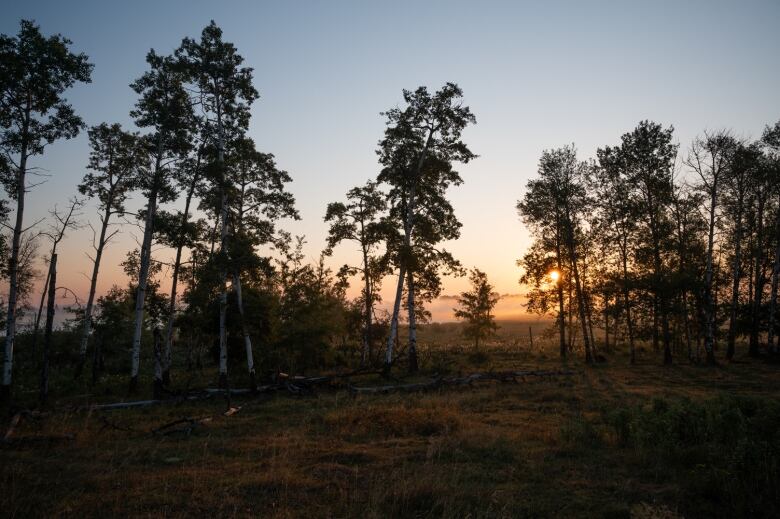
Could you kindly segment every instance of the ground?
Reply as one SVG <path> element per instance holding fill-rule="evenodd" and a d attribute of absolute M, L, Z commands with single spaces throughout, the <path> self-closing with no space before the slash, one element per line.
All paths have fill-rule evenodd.
<path fill-rule="evenodd" d="M 328 386 L 298 397 L 285 392 L 232 399 L 237 412 L 225 417 L 226 403 L 221 396 L 193 402 L 108 411 L 90 411 L 78 407 L 88 400 L 118 401 L 117 395 L 59 395 L 46 410 L 22 417 L 6 445 L 0 447 L 0 515 L 8 517 L 184 516 L 257 517 L 693 517 L 770 515 L 777 510 L 777 462 L 776 442 L 754 441 L 756 428 L 778 429 L 760 421 L 780 387 L 778 366 L 758 359 L 711 367 L 682 363 L 664 367 L 652 352 L 643 352 L 638 365 L 629 367 L 625 351 L 603 352 L 608 362 L 588 367 L 575 357 L 562 364 L 552 345 L 537 337 L 534 351 L 528 351 L 527 331 L 522 340 L 500 340 L 477 353 L 467 346 L 445 349 L 439 340 L 451 331 L 446 327 L 423 332 L 425 379 L 445 371 L 450 374 L 521 369 L 573 370 L 573 375 L 530 377 L 513 382 L 482 382 L 469 387 L 446 387 L 427 392 L 353 396 L 342 388 Z M 183 417 L 207 420 L 186 431 L 158 435 L 150 431 Z M 351 379 L 354 385 L 387 384 L 375 374 Z M 760 481 L 759 495 L 737 486 L 752 477 Z"/>

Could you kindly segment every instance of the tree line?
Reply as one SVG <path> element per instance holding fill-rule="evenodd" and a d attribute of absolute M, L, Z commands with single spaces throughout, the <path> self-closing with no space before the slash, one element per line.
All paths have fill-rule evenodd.
<path fill-rule="evenodd" d="M 643 120 L 616 144 L 597 149 L 594 160 L 579 160 L 574 144 L 542 152 L 537 176 L 528 182 L 526 193 L 517 205 L 518 212 L 534 236 L 533 244 L 518 263 L 523 269 L 522 283 L 530 285 L 528 310 L 556 315 L 561 357 L 581 348 L 587 361 L 597 359 L 596 334 L 604 351 L 619 344 L 628 346 L 633 364 L 640 341 L 650 341 L 654 350 L 663 353 L 664 363 L 672 363 L 675 356 L 715 364 L 720 350 L 729 361 L 736 355 L 739 339 L 745 339 L 749 356 L 778 352 L 778 279 L 780 275 L 780 122 L 766 128 L 757 141 L 738 138 L 729 130 L 705 131 L 684 150 L 674 142 L 673 127 Z"/>
<path fill-rule="evenodd" d="M 108 121 L 88 128 L 64 96 L 75 83 L 89 83 L 93 66 L 86 55 L 71 51 L 72 42 L 61 35 L 45 37 L 34 23 L 23 19 L 17 36 L 0 36 L 0 130 L 2 134 L 1 178 L 9 200 L 2 200 L 0 216 L 11 237 L 3 233 L 0 249 L 10 290 L 4 315 L 3 398 L 10 397 L 18 323 L 36 276 L 35 259 L 41 240 L 52 242 L 45 259 L 49 270 L 42 293 L 66 289 L 56 286 L 56 246 L 69 230 L 79 227 L 85 201 L 96 204 L 98 225 L 92 227 L 91 274 L 86 301 L 71 308 L 76 317 L 65 322 L 74 376 L 79 379 L 91 358 L 93 382 L 105 369 L 128 373 L 130 391 L 137 389 L 144 358 L 151 359 L 156 394 L 169 385 L 176 341 L 188 368 L 202 366 L 204 356 L 211 355 L 218 366 L 220 386 L 228 387 L 229 366 L 242 357 L 248 384 L 256 388 L 258 342 L 263 369 L 293 371 L 347 361 L 357 352 L 360 366 L 378 364 L 389 370 L 400 356 L 408 360 L 409 371 L 417 371 L 416 324 L 430 318 L 423 306 L 441 293 L 442 276 L 463 271 L 461 265 L 440 243 L 458 237 L 461 226 L 447 198 L 447 188 L 463 183 L 454 165 L 476 158 L 461 138 L 462 131 L 476 120 L 453 82 L 432 93 L 425 87 L 403 92 L 404 105 L 385 111 L 386 129 L 377 149 L 380 171 L 376 178 L 347 192 L 344 200 L 328 204 L 324 220 L 329 223 L 328 244 L 317 264 L 305 264 L 302 249 L 306 238 L 292 235 L 279 227 L 280 220 L 300 218 L 288 186 L 293 178 L 278 166 L 272 153 L 261 152 L 248 134 L 251 106 L 259 97 L 252 71 L 213 20 L 197 38 L 186 38 L 168 55 L 149 50 L 146 71 L 129 85 L 138 97 L 130 112 L 135 129 Z M 51 233 L 41 233 L 25 220 L 25 200 L 36 183 L 30 162 L 55 141 L 73 138 L 86 128 L 90 150 L 86 171 L 66 217 L 55 208 Z M 99 297 L 96 289 L 105 252 L 127 218 L 144 230 L 140 247 L 129 252 L 122 266 L 130 281 L 126 287 L 115 286 Z M 361 262 L 332 272 L 323 261 L 346 240 L 360 246 Z M 390 315 L 378 313 L 380 282 L 392 273 L 399 279 Z M 349 279 L 355 275 L 361 279 L 361 293 L 354 301 L 345 297 Z M 404 352 L 397 351 L 402 310 L 409 327 Z M 173 262 L 161 261 L 151 253 L 154 246 L 174 251 Z M 44 374 L 48 368 L 51 319 L 47 319 L 44 343 Z M 162 293 L 160 280 L 165 270 L 171 277 L 170 293 Z M 129 211 L 126 203 L 135 195 L 143 203 L 140 211 Z M 32 336 L 36 341 L 44 299 L 43 293 Z M 13 208 L 15 222 L 7 222 Z M 175 201 L 182 209 L 169 209 Z"/>
<path fill-rule="evenodd" d="M 432 93 L 425 87 L 403 91 L 403 103 L 381 114 L 387 124 L 377 147 L 379 173 L 326 207 L 327 246 L 316 263 L 304 262 L 304 238 L 283 230 L 283 221 L 300 218 L 288 186 L 293 178 L 248 136 L 251 106 L 259 99 L 252 70 L 213 20 L 196 39 L 187 37 L 167 55 L 149 50 L 146 71 L 129 85 L 137 97 L 129 112 L 135 128 L 107 121 L 88 128 L 64 96 L 74 84 L 90 82 L 93 65 L 63 35 L 44 36 L 32 21 L 22 20 L 17 36 L 0 35 L 0 177 L 7 196 L 0 204 L 2 272 L 10 287 L 2 319 L 5 330 L 1 397 L 10 398 L 17 338 L 28 340 L 34 362 L 42 362 L 41 400 L 47 393 L 55 292 L 71 289 L 56 285 L 57 246 L 70 230 L 80 227 L 87 200 L 98 208 L 90 256 L 91 270 L 86 300 L 71 307 L 73 317 L 63 325 L 61 349 L 77 380 L 91 361 L 93 383 L 105 372 L 126 374 L 131 392 L 150 371 L 156 395 L 165 392 L 174 368 L 200 369 L 209 357 L 218 368 L 220 387 L 230 387 L 229 373 L 240 371 L 251 389 L 257 386 L 258 372 L 300 371 L 342 364 L 390 368 L 402 359 L 411 373 L 418 371 L 417 324 L 431 319 L 424 306 L 441 294 L 443 277 L 467 272 L 442 243 L 459 238 L 461 225 L 448 198 L 448 189 L 464 182 L 455 168 L 477 158 L 461 136 L 476 120 L 456 83 L 448 83 Z M 543 152 L 538 170 L 517 207 L 535 241 L 520 261 L 530 311 L 555 315 L 561 357 L 581 348 L 589 363 L 619 344 L 627 344 L 634 363 L 639 344 L 649 340 L 668 364 L 677 354 L 712 363 L 725 335 L 728 359 L 734 356 L 738 338 L 747 337 L 751 354 L 777 350 L 777 287 L 780 270 L 780 123 L 767 129 L 757 142 L 747 142 L 726 131 L 706 133 L 681 154 L 670 128 L 644 120 L 618 144 L 598 149 L 594 160 L 580 161 L 573 145 Z M 87 171 L 66 209 L 53 209 L 48 230 L 25 220 L 25 200 L 40 180 L 32 161 L 58 140 L 73 138 L 86 129 L 88 139 Z M 470 269 L 471 289 L 459 295 L 455 316 L 468 322 L 463 333 L 477 345 L 497 329 L 492 312 L 498 298 L 483 271 Z M 129 283 L 96 294 L 104 253 L 129 219 L 143 229 L 142 241 L 121 263 Z M 44 241 L 47 272 L 32 330 L 19 335 L 17 327 L 37 277 L 36 257 Z M 349 245 L 360 250 L 359 261 L 334 271 L 324 263 L 335 248 Z M 379 310 L 381 284 L 389 277 L 397 281 L 388 312 Z M 47 309 L 41 353 L 36 348 L 44 305 Z M 173 259 L 165 262 L 152 253 L 154 247 L 172 251 Z M 348 299 L 347 287 L 359 278 L 360 295 Z M 160 289 L 164 275 L 170 275 L 170 292 Z M 142 206 L 135 212 L 127 208 L 133 196 Z M 407 338 L 399 338 L 403 319 Z"/>

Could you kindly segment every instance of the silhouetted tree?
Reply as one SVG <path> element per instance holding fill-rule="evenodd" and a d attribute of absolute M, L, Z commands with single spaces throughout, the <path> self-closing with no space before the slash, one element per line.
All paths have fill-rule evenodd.
<path fill-rule="evenodd" d="M 466 325 L 463 332 L 466 337 L 474 340 L 475 348 L 479 348 L 479 341 L 495 333 L 497 327 L 494 317 L 491 313 L 499 299 L 499 294 L 493 290 L 493 286 L 488 281 L 487 274 L 475 268 L 470 271 L 471 290 L 462 292 L 457 299 L 459 307 L 454 310 L 456 318 L 466 320 Z"/>
<path fill-rule="evenodd" d="M 328 234 L 328 249 L 331 249 L 341 242 L 347 240 L 357 242 L 361 253 L 361 266 L 357 269 L 361 274 L 363 282 L 362 294 L 364 323 L 361 353 L 361 366 L 365 365 L 372 358 L 373 346 L 372 319 L 375 303 L 379 301 L 378 291 L 382 276 L 385 272 L 384 263 L 374 252 L 386 236 L 386 230 L 381 218 L 387 207 L 383 194 L 379 191 L 375 182 L 367 182 L 365 186 L 352 188 L 347 194 L 347 203 L 337 202 L 328 204 L 324 220 L 330 223 Z"/>
<path fill-rule="evenodd" d="M 18 36 L 0 35 L 0 144 L 4 158 L 2 182 L 8 196 L 17 203 L 8 270 L 9 292 L 7 306 L 4 356 L 0 402 L 9 398 L 12 381 L 14 338 L 16 330 L 16 313 L 18 301 L 20 253 L 24 223 L 25 196 L 30 187 L 27 177 L 32 170 L 29 161 L 31 157 L 43 154 L 46 146 L 62 138 L 69 139 L 75 137 L 83 127 L 83 122 L 63 97 L 64 92 L 77 82 L 90 82 L 92 67 L 86 55 L 72 53 L 70 49 L 71 41 L 59 35 L 44 37 L 33 21 L 21 20 Z"/>
<path fill-rule="evenodd" d="M 404 279 L 407 284 L 407 302 L 409 321 L 409 371 L 414 372 L 418 370 L 416 343 L 415 284 L 415 271 L 426 271 L 426 264 L 419 261 L 436 259 L 444 267 L 454 267 L 450 255 L 416 254 L 418 248 L 432 246 L 443 240 L 457 238 L 460 227 L 445 196 L 447 186 L 461 183 L 460 175 L 452 169 L 452 162 L 468 162 L 476 157 L 461 139 L 463 128 L 477 121 L 469 108 L 459 103 L 463 93 L 458 86 L 449 82 L 432 96 L 424 86 L 413 91 L 403 90 L 406 107 L 392 109 L 386 112 L 387 126 L 384 139 L 380 141 L 378 152 L 383 169 L 378 180 L 389 185 L 388 197 L 392 221 L 403 228 L 394 258 L 399 274 L 386 353 L 386 366 L 391 365 Z"/>
<path fill-rule="evenodd" d="M 133 391 L 137 385 L 139 371 L 144 305 L 147 288 L 147 280 L 150 266 L 152 241 L 155 231 L 155 220 L 159 203 L 172 200 L 177 196 L 172 184 L 172 164 L 183 157 L 189 148 L 194 121 L 189 95 L 184 87 L 185 76 L 182 67 L 171 57 L 160 56 L 151 50 L 145 59 L 151 68 L 130 86 L 140 96 L 135 108 L 131 113 L 137 126 L 150 129 L 151 133 L 144 136 L 143 141 L 151 163 L 139 170 L 138 183 L 146 199 L 146 205 L 143 212 L 144 232 L 140 255 L 137 291 L 135 305 L 135 323 L 133 341 L 130 387 Z M 155 380 L 156 384 L 161 384 L 161 380 Z"/>
<path fill-rule="evenodd" d="M 125 214 L 124 205 L 129 193 L 136 186 L 136 173 L 143 164 L 145 156 L 140 144 L 138 135 L 124 131 L 118 123 L 110 125 L 104 123 L 90 128 L 88 134 L 91 151 L 88 166 L 89 171 L 84 177 L 78 187 L 80 193 L 88 197 L 97 199 L 101 225 L 98 233 L 93 229 L 93 266 L 88 297 L 84 311 L 79 355 L 75 377 L 79 377 L 85 364 L 88 343 L 92 328 L 92 315 L 101 260 L 106 246 L 119 230 L 109 231 L 112 216 Z"/>

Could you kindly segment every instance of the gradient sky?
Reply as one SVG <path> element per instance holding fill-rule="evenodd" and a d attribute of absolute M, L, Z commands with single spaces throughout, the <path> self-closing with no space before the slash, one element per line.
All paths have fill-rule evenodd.
<path fill-rule="evenodd" d="M 128 113 L 136 99 L 128 84 L 145 70 L 144 56 L 150 48 L 169 54 L 185 36 L 195 36 L 213 18 L 255 71 L 254 82 L 262 97 L 254 104 L 250 133 L 260 150 L 275 153 L 279 166 L 289 171 L 302 222 L 285 222 L 281 227 L 308 238 L 307 253 L 313 261 L 325 244 L 326 226 L 322 220 L 327 202 L 343 199 L 345 191 L 378 174 L 375 148 L 384 128 L 380 112 L 401 103 L 401 89 L 426 85 L 433 91 L 449 80 L 459 84 L 479 123 L 464 133 L 464 139 L 481 158 L 459 169 L 466 183 L 451 191 L 451 200 L 463 224 L 462 237 L 448 246 L 463 265 L 485 270 L 501 294 L 520 294 L 516 261 L 531 241 L 514 209 L 543 149 L 575 143 L 582 159 L 593 156 L 597 147 L 616 142 L 643 118 L 674 125 L 682 149 L 703 129 L 731 128 L 740 136 L 754 138 L 780 117 L 780 1 L 696 1 L 400 2 L 338 1 L 210 2 L 180 1 L 13 2 L 2 0 L 0 33 L 16 34 L 20 17 L 36 20 L 44 34 L 63 33 L 95 63 L 92 83 L 75 88 L 66 95 L 89 126 L 105 121 L 133 127 Z M 41 217 L 56 203 L 64 204 L 83 175 L 89 149 L 85 134 L 74 140 L 56 143 L 34 164 L 47 170 L 53 177 L 28 195 L 27 223 Z M 91 232 L 87 229 L 72 233 L 60 249 L 59 283 L 85 296 L 91 264 L 83 254 L 89 247 Z M 105 254 L 99 291 L 125 282 L 118 264 L 141 233 L 130 226 Z M 499 316 L 509 317 L 523 313 L 519 297 L 500 302 Z M 434 318 L 451 320 L 451 299 L 434 303 Z M 330 262 L 334 267 L 357 256 L 345 245 Z M 467 286 L 466 279 L 447 280 L 444 294 L 455 294 Z M 94 206 L 89 205 L 83 215 L 94 220 Z M 387 300 L 393 281 L 386 281 Z"/>

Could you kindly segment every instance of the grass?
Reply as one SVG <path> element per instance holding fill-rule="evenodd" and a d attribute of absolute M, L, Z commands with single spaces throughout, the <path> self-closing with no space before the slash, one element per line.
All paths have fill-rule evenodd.
<path fill-rule="evenodd" d="M 632 368 L 623 351 L 609 354 L 607 363 L 587 368 L 574 358 L 566 366 L 577 371 L 575 376 L 510 383 L 486 383 L 466 388 L 448 388 L 428 393 L 349 396 L 345 391 L 323 390 L 304 398 L 280 394 L 234 401 L 242 410 L 226 418 L 222 399 L 100 413 L 74 410 L 73 405 L 89 400 L 113 401 L 121 399 L 124 381 L 106 381 L 87 398 L 80 387 L 55 395 L 50 409 L 37 418 L 23 418 L 14 437 L 73 434 L 74 440 L 0 447 L 0 514 L 9 517 L 184 516 L 269 517 L 628 517 L 644 518 L 774 516 L 779 507 L 780 407 L 774 403 L 780 384 L 776 366 L 749 360 L 713 368 L 682 364 L 666 367 L 648 353 Z M 554 346 L 534 336 L 536 350 L 501 338 L 478 355 L 445 332 L 422 329 L 424 368 L 428 374 L 514 368 L 560 368 Z M 190 433 L 158 436 L 146 431 L 182 417 L 214 417 Z M 137 433 L 107 427 L 102 416 L 118 427 L 132 427 Z M 368 384 L 380 381 L 367 377 L 354 383 Z"/>

